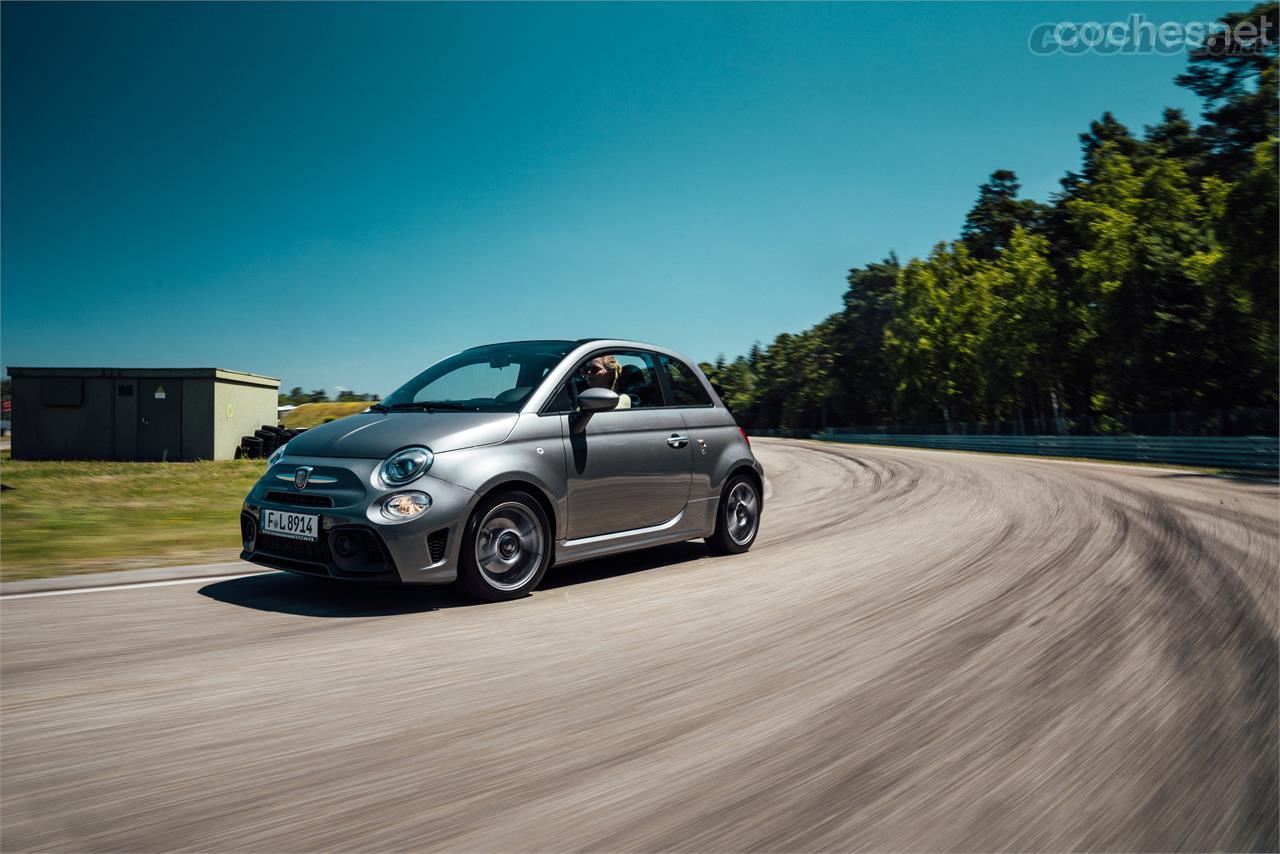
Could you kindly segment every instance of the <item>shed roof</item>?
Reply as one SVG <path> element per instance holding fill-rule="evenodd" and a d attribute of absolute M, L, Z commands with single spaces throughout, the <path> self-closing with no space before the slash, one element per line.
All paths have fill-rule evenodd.
<path fill-rule="evenodd" d="M 109 378 L 125 377 L 172 378 L 198 378 L 274 388 L 278 388 L 280 383 L 278 378 L 221 368 L 141 368 L 73 367 L 12 367 L 7 370 L 8 375 L 15 378 L 22 377 Z"/>

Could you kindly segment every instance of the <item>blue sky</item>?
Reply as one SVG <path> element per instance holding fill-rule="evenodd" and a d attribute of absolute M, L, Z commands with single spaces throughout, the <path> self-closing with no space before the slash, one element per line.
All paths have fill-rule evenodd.
<path fill-rule="evenodd" d="M 1155 21 L 1213 20 L 1244 2 L 1167 4 L 521 5 L 137 5 L 3 4 L 0 147 L 0 360 L 4 365 L 221 366 L 281 377 L 285 386 L 387 392 L 434 360 L 470 345 L 509 339 L 615 335 L 659 341 L 706 360 L 806 327 L 839 308 L 847 267 L 881 259 L 891 248 L 907 258 L 956 235 L 980 183 L 997 167 L 1016 170 L 1026 195 L 1044 199 L 1079 161 L 1077 134 L 1106 109 L 1134 128 L 1157 121 L 1165 104 L 1197 113 L 1195 97 L 1172 84 L 1184 56 L 1036 57 L 1026 48 L 1030 29 L 1043 21 L 1121 20 L 1136 11 Z"/>

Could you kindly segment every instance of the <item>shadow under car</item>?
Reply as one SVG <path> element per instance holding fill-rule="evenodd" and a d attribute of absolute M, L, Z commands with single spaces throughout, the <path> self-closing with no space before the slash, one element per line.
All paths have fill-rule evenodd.
<path fill-rule="evenodd" d="M 268 572 L 210 583 L 200 588 L 197 593 L 216 601 L 258 610 L 312 617 L 384 617 L 490 604 L 469 598 L 449 586 L 389 584 L 370 582 L 352 582 L 280 572 Z M 538 589 L 533 592 L 564 588 L 703 559 L 710 556 L 704 543 L 691 541 L 660 546 L 550 569 Z"/>

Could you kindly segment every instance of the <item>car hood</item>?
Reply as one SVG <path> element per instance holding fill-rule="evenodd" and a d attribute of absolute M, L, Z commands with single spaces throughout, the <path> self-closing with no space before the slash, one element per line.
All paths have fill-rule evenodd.
<path fill-rule="evenodd" d="M 519 417 L 516 413 L 422 412 L 363 413 L 339 419 L 310 429 L 291 439 L 288 444 L 288 453 L 292 456 L 340 457 L 381 459 L 406 446 L 422 445 L 437 453 L 501 442 L 509 435 Z"/>

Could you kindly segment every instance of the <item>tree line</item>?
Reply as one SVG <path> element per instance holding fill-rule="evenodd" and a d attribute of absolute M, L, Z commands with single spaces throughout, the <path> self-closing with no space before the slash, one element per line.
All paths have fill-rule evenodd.
<path fill-rule="evenodd" d="M 956 239 L 937 243 L 927 257 L 901 261 L 895 254 L 849 270 L 842 309 L 803 332 L 779 334 L 769 346 L 754 345 L 748 354 L 702 366 L 743 426 L 785 428 L 1023 420 L 1040 424 L 1086 414 L 1095 420 L 1143 413 L 1277 406 L 1277 233 L 1277 23 L 1280 4 L 1268 3 L 1220 19 L 1229 28 L 1253 20 L 1264 36 L 1249 46 L 1221 34 L 1189 54 L 1188 69 L 1175 80 L 1204 100 L 1203 123 L 1195 127 L 1179 109 L 1165 109 L 1160 121 L 1136 134 L 1106 112 L 1079 137 L 1084 161 L 1047 203 L 1021 198 L 1016 174 L 1001 168 L 983 183 Z"/>
<path fill-rule="evenodd" d="M 358 393 L 348 390 L 340 390 L 336 396 L 331 398 L 325 389 L 318 389 L 307 392 L 301 387 L 294 387 L 287 393 L 278 393 L 278 401 L 280 405 L 297 405 L 306 403 L 378 401 L 379 396 L 369 393 Z"/>

